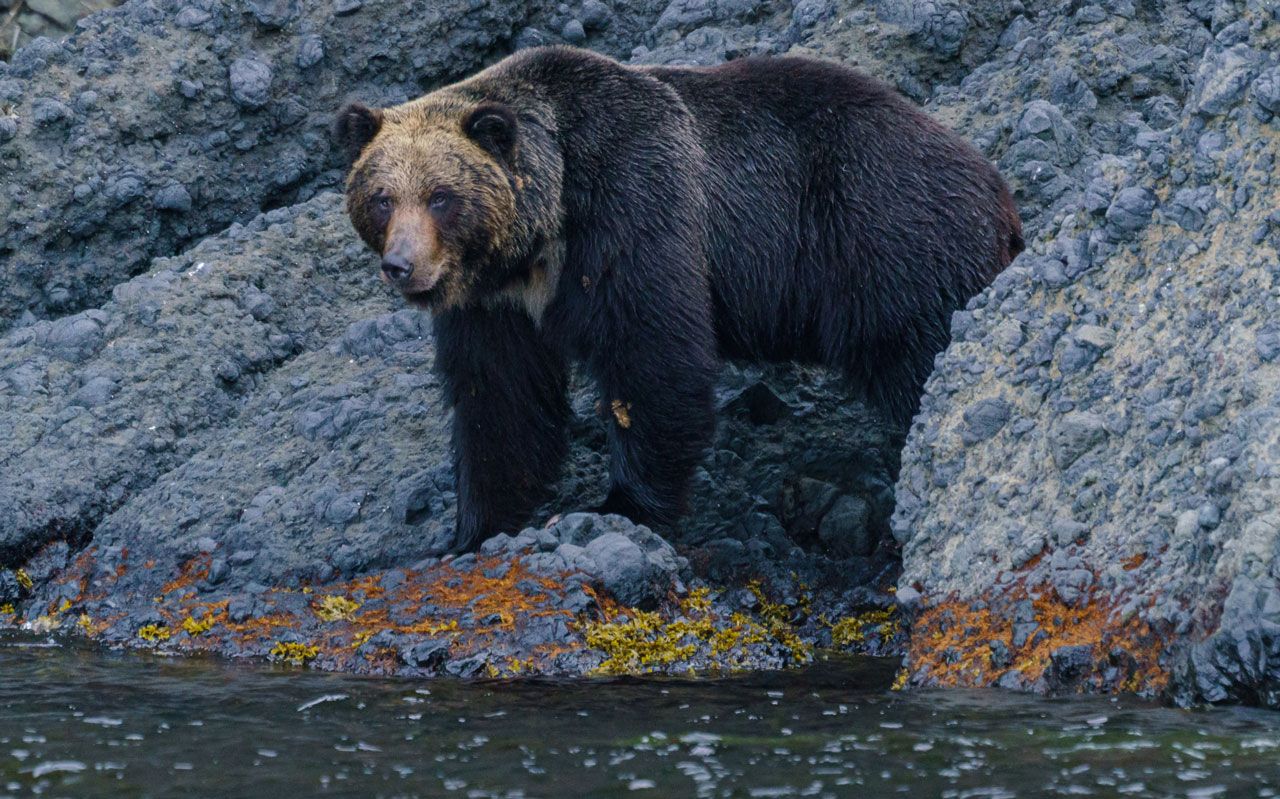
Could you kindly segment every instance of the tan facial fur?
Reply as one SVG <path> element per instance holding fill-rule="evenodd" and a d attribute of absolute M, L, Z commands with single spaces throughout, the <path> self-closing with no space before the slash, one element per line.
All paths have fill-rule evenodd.
<path fill-rule="evenodd" d="M 384 111 L 382 126 L 354 166 L 348 185 L 348 204 L 354 224 L 371 247 L 384 257 L 393 252 L 403 256 L 413 267 L 410 279 L 397 286 L 412 303 L 439 309 L 466 303 L 477 281 L 476 264 L 463 261 L 479 259 L 509 246 L 506 235 L 516 220 L 515 199 L 510 179 L 493 157 L 465 135 L 461 124 L 471 104 L 430 97 Z M 384 195 L 392 201 L 384 226 L 376 205 Z M 432 201 L 441 191 L 449 196 L 447 208 L 433 208 Z"/>

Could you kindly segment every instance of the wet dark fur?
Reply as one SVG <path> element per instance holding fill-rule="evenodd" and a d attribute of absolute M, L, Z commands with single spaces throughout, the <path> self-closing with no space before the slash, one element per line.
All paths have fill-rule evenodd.
<path fill-rule="evenodd" d="M 712 68 L 627 67 L 581 50 L 550 48 L 522 52 L 469 80 L 423 99 L 460 115 L 483 102 L 512 108 L 516 130 L 509 155 L 494 159 L 511 178 L 518 216 L 554 211 L 498 249 L 472 251 L 463 266 L 475 291 L 453 306 L 435 308 L 437 363 L 455 413 L 454 442 L 459 495 L 457 547 L 469 549 L 496 532 L 519 528 L 555 478 L 566 450 L 566 361 L 578 360 L 598 383 L 609 428 L 612 487 L 604 508 L 646 523 L 670 524 L 683 512 L 688 478 L 703 455 L 713 429 L 712 387 L 721 358 L 810 361 L 837 367 L 888 417 L 905 426 L 915 411 L 935 355 L 949 342 L 949 318 L 1021 251 L 1020 223 L 1004 182 L 982 155 L 879 82 L 835 64 L 798 57 L 741 60 Z M 484 303 L 482 296 L 529 279 L 547 240 L 564 242 L 563 269 L 539 323 L 518 306 Z M 360 206 L 359 163 L 348 191 Z"/>

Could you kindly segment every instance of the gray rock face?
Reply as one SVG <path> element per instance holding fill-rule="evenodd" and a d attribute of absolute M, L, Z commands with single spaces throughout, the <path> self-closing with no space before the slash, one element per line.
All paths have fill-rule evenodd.
<path fill-rule="evenodd" d="M 1012 132 L 1001 162 L 1017 176 L 1030 250 L 955 320 L 955 341 L 940 361 L 904 451 L 893 529 L 904 546 L 903 587 L 919 593 L 920 615 L 910 658 L 913 680 L 931 684 L 971 683 L 1055 689 L 1141 687 L 1187 701 L 1248 701 L 1277 706 L 1280 588 L 1280 523 L 1275 514 L 1280 387 L 1274 319 L 1280 264 L 1274 188 L 1280 142 L 1271 106 L 1280 32 L 1266 3 L 1218 3 L 1210 31 L 1171 6 L 1150 22 L 1119 9 L 1087 22 L 1052 10 L 1021 26 L 1019 44 L 967 78 L 953 98 L 967 124 Z M 969 611 L 1011 631 L 1011 656 L 962 674 L 927 643 L 948 617 L 963 628 Z M 1102 639 L 1084 647 L 1052 619 L 1095 615 Z M 1067 83 L 1065 74 L 1089 89 L 1060 104 L 1061 121 L 1038 98 Z M 949 639 L 955 663 L 988 646 L 990 631 L 976 627 L 973 641 Z M 1078 138 L 1072 153 L 1037 145 L 1066 138 Z M 1041 672 L 1007 670 L 1017 660 L 1042 664 Z"/>
<path fill-rule="evenodd" d="M 152 257 L 173 255 L 205 236 L 267 210 L 303 200 L 340 179 L 327 139 L 333 112 L 350 95 L 373 103 L 402 101 L 419 93 L 422 81 L 455 78 L 480 66 L 520 19 L 541 6 L 505 0 L 480 4 L 459 0 L 432 2 L 413 14 L 361 13 L 336 17 L 328 3 L 157 0 L 102 12 L 80 22 L 75 38 L 60 42 L 37 40 L 0 69 L 0 171 L 24 176 L 0 194 L 0 332 L 31 313 L 42 320 L 103 303 L 114 285 L 146 269 Z M 199 189 L 191 200 L 164 194 L 175 179 Z"/>

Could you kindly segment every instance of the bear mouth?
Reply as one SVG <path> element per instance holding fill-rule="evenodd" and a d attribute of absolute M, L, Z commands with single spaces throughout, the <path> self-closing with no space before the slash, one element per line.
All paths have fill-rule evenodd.
<path fill-rule="evenodd" d="M 420 291 L 406 291 L 402 293 L 406 301 L 413 305 L 423 308 L 430 308 L 438 304 L 443 297 L 443 291 L 440 281 L 437 284 L 426 290 Z"/>

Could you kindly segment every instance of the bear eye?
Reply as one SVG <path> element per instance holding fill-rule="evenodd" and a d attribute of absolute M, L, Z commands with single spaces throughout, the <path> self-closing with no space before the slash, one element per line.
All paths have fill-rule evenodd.
<path fill-rule="evenodd" d="M 453 199 L 452 195 L 449 191 L 442 189 L 438 189 L 431 194 L 428 201 L 429 208 L 434 211 L 442 211 L 447 209 L 450 205 Z"/>
<path fill-rule="evenodd" d="M 380 211 L 390 211 L 393 203 L 391 197 L 387 194 L 380 194 L 375 198 L 376 206 Z"/>

